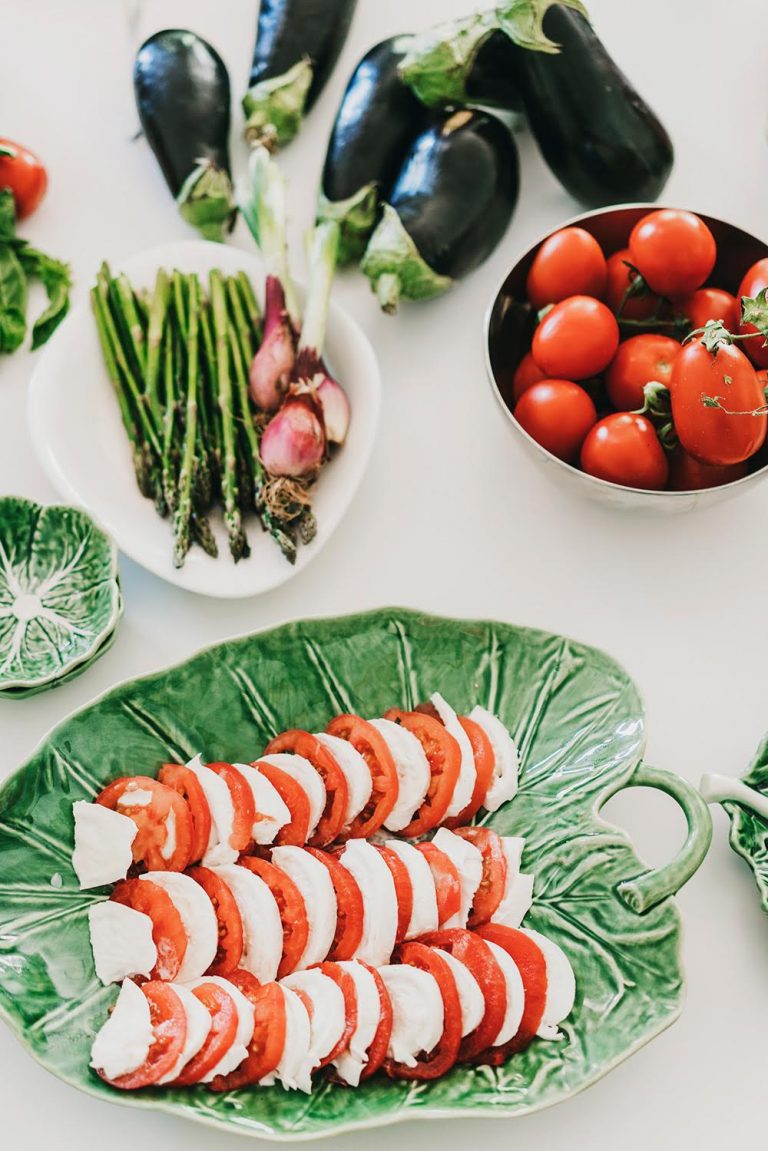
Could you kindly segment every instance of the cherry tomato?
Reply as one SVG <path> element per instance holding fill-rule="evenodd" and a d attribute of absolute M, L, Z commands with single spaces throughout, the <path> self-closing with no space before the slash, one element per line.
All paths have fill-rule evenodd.
<path fill-rule="evenodd" d="M 531 352 L 527 352 L 514 372 L 512 383 L 513 400 L 517 401 L 523 393 L 532 385 L 546 378 L 546 374 L 537 364 Z"/>
<path fill-rule="evenodd" d="M 283 929 L 283 952 L 276 977 L 280 978 L 294 971 L 304 952 L 309 935 L 309 922 L 305 901 L 298 887 L 288 874 L 267 860 L 255 857 L 241 857 L 240 864 L 260 877 L 268 885 L 277 905 Z"/>
<path fill-rule="evenodd" d="M 141 989 L 149 1004 L 153 1038 L 146 1061 L 136 1070 L 112 1080 L 99 1071 L 100 1076 L 114 1087 L 125 1090 L 132 1090 L 154 1085 L 173 1069 L 183 1051 L 187 1030 L 186 1012 L 180 998 L 172 986 L 164 982 L 155 981 L 144 984 Z"/>
<path fill-rule="evenodd" d="M 607 281 L 605 300 L 610 309 L 624 320 L 645 320 L 657 315 L 661 304 L 660 296 L 646 288 L 640 293 L 627 296 L 628 287 L 638 278 L 637 273 L 627 266 L 632 262 L 629 249 L 625 248 L 611 255 L 607 262 Z"/>
<path fill-rule="evenodd" d="M 184 1067 L 181 1074 L 172 1082 L 172 1086 L 188 1086 L 198 1083 L 218 1065 L 235 1040 L 239 1020 L 237 1006 L 231 995 L 219 985 L 211 982 L 198 984 L 191 992 L 206 1008 L 211 1016 L 211 1027 L 201 1049 Z"/>
<path fill-rule="evenodd" d="M 680 344 L 669 337 L 647 333 L 631 337 L 622 342 L 605 376 L 606 389 L 613 407 L 620 411 L 631 411 L 642 407 L 644 400 L 643 389 L 646 383 L 656 381 L 669 387 L 675 358 L 680 350 Z"/>
<path fill-rule="evenodd" d="M 501 1029 L 507 1009 L 507 992 L 504 974 L 486 941 L 471 931 L 456 928 L 440 930 L 423 935 L 419 941 L 445 951 L 464 964 L 474 977 L 481 989 L 485 1004 L 485 1012 L 479 1025 L 461 1040 L 458 1057 L 458 1062 L 467 1062 L 489 1047 Z"/>
<path fill-rule="evenodd" d="M 265 754 L 280 753 L 292 753 L 300 755 L 309 761 L 321 777 L 326 789 L 326 805 L 310 842 L 314 846 L 323 847 L 332 842 L 338 837 L 345 820 L 348 803 L 348 786 L 346 778 L 329 749 L 315 736 L 300 730 L 293 730 L 284 733 L 272 740 L 267 747 Z"/>
<path fill-rule="evenodd" d="M 349 870 L 330 852 L 308 847 L 306 850 L 327 867 L 334 888 L 337 904 L 337 924 L 333 942 L 328 954 L 328 959 L 336 961 L 348 960 L 352 958 L 361 941 L 364 923 L 364 904 L 361 891 L 357 882 Z"/>
<path fill-rule="evenodd" d="M 436 827 L 441 823 L 450 804 L 461 767 L 461 753 L 458 743 L 438 718 L 420 711 L 404 712 L 397 709 L 389 709 L 384 718 L 401 725 L 417 737 L 424 751 L 430 766 L 430 781 L 426 797 L 408 825 L 398 833 L 402 838 L 415 838 Z"/>
<path fill-rule="evenodd" d="M 580 227 L 569 227 L 557 231 L 542 243 L 535 256 L 527 277 L 526 290 L 529 301 L 536 310 L 571 296 L 580 295 L 602 298 L 605 291 L 607 275 L 606 260 L 599 243 L 590 233 Z"/>
<path fill-rule="evenodd" d="M 188 938 L 180 913 L 166 891 L 149 880 L 131 879 L 122 881 L 116 885 L 110 898 L 114 901 L 146 915 L 152 920 L 152 938 L 157 951 L 157 962 L 151 974 L 151 979 L 172 981 L 178 975 L 188 947 Z"/>
<path fill-rule="evenodd" d="M 382 845 L 375 845 L 390 872 L 394 884 L 398 914 L 398 922 L 395 943 L 399 944 L 404 941 L 410 921 L 413 909 L 413 889 L 408 869 L 396 852 Z"/>
<path fill-rule="evenodd" d="M 523 395 L 515 406 L 514 416 L 523 429 L 539 444 L 554 455 L 567 462 L 571 462 L 577 458 L 582 442 L 597 418 L 595 406 L 587 392 L 576 383 L 562 379 L 548 379 L 532 386 Z"/>
<path fill-rule="evenodd" d="M 738 288 L 737 295 L 739 299 L 739 308 L 742 297 L 754 297 L 768 285 L 768 256 L 758 261 L 748 269 Z M 768 350 L 763 339 L 758 335 L 742 342 L 742 348 L 757 367 L 762 368 L 768 368 Z M 754 324 L 740 324 L 738 330 L 740 334 L 758 332 Z"/>
<path fill-rule="evenodd" d="M 479 1063 L 498 1066 L 506 1062 L 510 1055 L 524 1049 L 533 1040 L 540 1025 L 546 1002 L 548 981 L 545 957 L 536 943 L 521 931 L 499 924 L 488 924 L 476 930 L 479 937 L 504 949 L 514 961 L 521 975 L 524 991 L 524 1011 L 517 1034 L 505 1044 L 497 1048 L 491 1048 L 478 1058 Z"/>
<path fill-rule="evenodd" d="M 320 1062 L 319 1066 L 323 1067 L 330 1064 L 347 1049 L 353 1034 L 357 1026 L 358 1016 L 358 1003 L 356 985 L 352 976 L 336 962 L 330 961 L 325 961 L 316 965 L 319 970 L 339 986 L 344 999 L 345 1025 L 343 1032 L 337 1043 Z"/>
<path fill-rule="evenodd" d="M 367 964 L 363 964 L 370 973 L 375 981 L 379 997 L 379 1021 L 376 1032 L 368 1050 L 368 1059 L 361 1073 L 361 1082 L 374 1074 L 380 1069 L 384 1062 L 388 1048 L 392 1029 L 393 1015 L 391 1000 L 384 983 L 378 971 Z"/>
<path fill-rule="evenodd" d="M 549 378 L 581 380 L 601 373 L 613 359 L 619 343 L 619 330 L 615 316 L 602 302 L 590 297 L 577 295 L 568 298 L 556 304 L 536 327 L 531 350 L 536 361 Z"/>
<path fill-rule="evenodd" d="M 96 798 L 96 802 L 129 817 L 136 824 L 137 833 L 132 846 L 132 855 L 135 862 L 144 862 L 149 870 L 183 871 L 191 861 L 193 826 L 189 806 L 177 791 L 150 777 L 137 776 L 120 778 L 108 785 Z M 175 846 L 167 859 L 163 853 L 169 836 L 169 821 L 172 813 L 174 818 L 175 834 Z M 132 792 L 140 793 L 136 797 L 142 801 L 148 792 L 152 798 L 149 803 L 131 803 Z"/>
<path fill-rule="evenodd" d="M 452 829 L 469 823 L 483 804 L 493 778 L 495 766 L 495 757 L 490 740 L 483 728 L 473 720 L 462 716 L 459 721 L 469 739 L 473 754 L 476 772 L 475 784 L 469 804 L 454 818 L 443 821 L 444 826 Z"/>
<path fill-rule="evenodd" d="M 305 846 L 307 840 L 311 813 L 308 796 L 297 780 L 280 768 L 262 761 L 256 761 L 252 764 L 271 782 L 288 808 L 291 815 L 291 821 L 281 829 L 275 839 L 275 845 Z"/>
<path fill-rule="evenodd" d="M 715 487 L 735 481 L 744 477 L 748 472 L 747 461 L 729 466 L 706 465 L 689 455 L 683 448 L 678 447 L 670 459 L 670 472 L 669 489 L 675 491 L 692 491 Z"/>
<path fill-rule="evenodd" d="M 632 229 L 629 240 L 630 259 L 652 290 L 670 299 L 689 294 L 701 286 L 711 274 L 716 261 L 717 251 L 714 237 L 704 221 L 689 211 L 673 209 L 660 209 L 645 215 Z"/>
<path fill-rule="evenodd" d="M 397 801 L 399 786 L 395 763 L 385 741 L 376 728 L 366 721 L 354 715 L 341 715 L 332 720 L 326 729 L 328 733 L 348 740 L 365 759 L 372 776 L 373 788 L 370 801 L 345 832 L 345 838 L 367 838 L 381 827 Z"/>
<path fill-rule="evenodd" d="M 243 945 L 243 927 L 239 907 L 230 888 L 217 873 L 207 868 L 201 866 L 189 869 L 186 874 L 203 888 L 212 903 L 218 926 L 218 949 L 214 960 L 206 974 L 226 977 L 237 968 L 242 957 Z"/>
<path fill-rule="evenodd" d="M 22 219 L 32 214 L 40 203 L 47 189 L 47 173 L 40 160 L 35 154 L 21 145 L 5 139 L 0 139 L 0 189 L 9 188 L 14 198 L 17 219 Z"/>
<path fill-rule="evenodd" d="M 505 894 L 507 878 L 507 860 L 500 836 L 490 828 L 472 826 L 457 829 L 453 833 L 473 844 L 482 854 L 482 872 L 481 881 L 475 895 L 468 919 L 468 927 L 474 927 L 490 921 L 499 906 Z"/>
<path fill-rule="evenodd" d="M 638 414 L 621 412 L 606 416 L 595 425 L 585 439 L 581 453 L 581 467 L 590 475 L 621 485 L 648 490 L 661 490 L 667 482 L 669 468 L 667 458 L 650 421 Z"/>
<path fill-rule="evenodd" d="M 714 356 L 698 339 L 687 344 L 681 351 L 674 365 L 671 392 L 673 422 L 681 445 L 691 455 L 702 463 L 713 465 L 733 465 L 748 459 L 764 444 L 768 427 L 768 415 L 730 414 L 750 412 L 765 404 L 765 396 L 754 368 L 747 356 L 734 345 L 721 345 Z M 703 396 L 717 398 L 726 410 L 705 406 Z"/>
<path fill-rule="evenodd" d="M 216 1077 L 207 1087 L 216 1092 L 227 1092 L 256 1084 L 262 1079 L 273 1072 L 282 1058 L 286 1039 L 286 1016 L 284 992 L 280 984 L 273 982 L 260 986 L 250 973 L 238 970 L 229 977 L 255 1007 L 254 1029 L 248 1049 L 248 1056 L 230 1075 Z"/>
<path fill-rule="evenodd" d="M 188 805 L 192 821 L 192 842 L 190 852 L 190 862 L 200 861 L 207 851 L 211 829 L 211 817 L 210 808 L 203 789 L 195 773 L 185 766 L 178 764 L 164 764 L 158 774 L 158 780 L 179 793 Z"/>
<path fill-rule="evenodd" d="M 768 369 L 760 369 L 755 372 L 761 387 L 765 390 L 768 389 Z"/>
<path fill-rule="evenodd" d="M 461 885 L 459 871 L 450 857 L 431 842 L 423 842 L 415 845 L 417 850 L 421 852 L 427 860 L 431 871 L 436 891 L 438 918 L 438 924 L 442 925 L 461 909 Z"/>
<path fill-rule="evenodd" d="M 233 827 L 229 839 L 230 847 L 239 852 L 245 851 L 252 844 L 253 828 L 256 816 L 254 795 L 245 777 L 232 764 L 215 762 L 207 765 L 209 769 L 222 778 L 230 792 L 234 813 Z"/>
<path fill-rule="evenodd" d="M 415 1066 L 407 1066 L 390 1059 L 385 1060 L 384 1068 L 387 1075 L 394 1079 L 415 1080 L 433 1080 L 446 1073 L 456 1062 L 461 1041 L 461 1006 L 455 979 L 445 959 L 431 948 L 417 942 L 408 942 L 399 948 L 393 961 L 414 966 L 426 971 L 435 978 L 443 1002 L 444 1022 L 442 1036 L 432 1051 L 426 1053 L 417 1061 Z"/>
<path fill-rule="evenodd" d="M 674 302 L 674 310 L 676 314 L 686 317 L 690 322 L 693 329 L 703 328 L 709 320 L 720 320 L 730 332 L 737 331 L 740 318 L 740 305 L 736 298 L 727 291 L 717 288 L 701 288 Z"/>

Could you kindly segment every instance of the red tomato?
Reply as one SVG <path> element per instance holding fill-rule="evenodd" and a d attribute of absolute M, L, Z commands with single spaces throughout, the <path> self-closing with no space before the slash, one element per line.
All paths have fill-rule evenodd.
<path fill-rule="evenodd" d="M 481 852 L 483 870 L 480 884 L 475 894 L 468 920 L 468 926 L 474 927 L 489 921 L 497 910 L 505 894 L 507 875 L 507 860 L 500 836 L 491 828 L 472 826 L 456 829 L 455 834 L 471 843 Z"/>
<path fill-rule="evenodd" d="M 393 880 L 395 891 L 398 914 L 398 922 L 395 943 L 399 944 L 404 941 L 410 921 L 413 909 L 413 889 L 408 869 L 399 856 L 393 851 L 385 846 L 375 845 L 387 865 Z"/>
<path fill-rule="evenodd" d="M 602 298 L 605 291 L 607 275 L 606 260 L 599 243 L 590 233 L 579 227 L 567 227 L 554 233 L 541 244 L 535 256 L 527 277 L 526 290 L 529 301 L 536 310 L 571 296 L 581 295 Z"/>
<path fill-rule="evenodd" d="M 260 877 L 268 886 L 276 902 L 280 916 L 283 930 L 283 952 L 277 974 L 279 979 L 294 971 L 304 952 L 309 934 L 309 923 L 304 899 L 298 887 L 290 877 L 278 867 L 269 861 L 255 857 L 241 857 L 240 864 Z"/>
<path fill-rule="evenodd" d="M 420 943 L 410 942 L 402 945 L 396 954 L 394 961 L 415 966 L 429 973 L 435 978 L 443 1001 L 444 1013 L 443 1034 L 433 1050 L 424 1054 L 413 1068 L 389 1059 L 383 1065 L 387 1075 L 394 1079 L 415 1080 L 433 1080 L 446 1073 L 456 1062 L 461 1041 L 461 1007 L 455 979 L 445 959 L 434 950 Z"/>
<path fill-rule="evenodd" d="M 490 740 L 482 727 L 467 717 L 459 717 L 459 721 L 469 739 L 475 764 L 476 776 L 472 796 L 468 805 L 453 819 L 443 821 L 444 826 L 452 829 L 469 823 L 483 804 L 484 800 L 492 781 L 495 767 L 495 757 Z"/>
<path fill-rule="evenodd" d="M 539 323 L 534 333 L 531 350 L 536 361 L 549 378 L 579 380 L 600 374 L 614 358 L 619 342 L 619 330 L 615 316 L 602 302 L 590 297 L 577 295 L 568 298 L 556 304 Z"/>
<path fill-rule="evenodd" d="M 0 189 L 9 188 L 14 198 L 17 219 L 22 219 L 33 213 L 42 199 L 47 189 L 47 173 L 40 160 L 35 154 L 24 147 L 7 139 L 0 139 Z"/>
<path fill-rule="evenodd" d="M 466 966 L 481 988 L 485 1003 L 485 1012 L 479 1025 L 461 1040 L 458 1057 L 459 1062 L 468 1062 L 491 1045 L 501 1029 L 507 1009 L 507 992 L 504 974 L 487 943 L 474 932 L 461 929 L 446 929 L 422 935 L 420 942 L 446 951 Z"/>
<path fill-rule="evenodd" d="M 178 792 L 148 776 L 122 777 L 109 785 L 96 797 L 96 802 L 131 818 L 138 828 L 132 847 L 132 854 L 134 862 L 144 862 L 149 870 L 183 871 L 190 864 L 193 832 L 192 819 L 188 805 Z M 175 819 L 175 848 L 167 860 L 163 854 L 168 836 L 168 821 L 172 812 Z M 131 792 L 150 792 L 151 803 L 131 805 L 130 800 Z"/>
<path fill-rule="evenodd" d="M 733 465 L 748 459 L 764 444 L 768 427 L 768 416 L 730 413 L 749 413 L 765 404 L 765 396 L 754 368 L 745 354 L 734 345 L 721 345 L 714 356 L 698 339 L 688 343 L 681 351 L 674 366 L 671 393 L 673 422 L 681 445 L 691 455 L 702 463 L 713 465 Z M 718 398 L 727 411 L 705 406 L 703 396 Z"/>
<path fill-rule="evenodd" d="M 516 402 L 526 389 L 534 384 L 546 378 L 546 375 L 537 364 L 531 352 L 527 352 L 514 372 L 512 386 L 513 397 Z"/>
<path fill-rule="evenodd" d="M 231 980 L 253 1004 L 255 1013 L 254 1029 L 246 1058 L 235 1071 L 226 1076 L 219 1076 L 206 1086 L 217 1092 L 227 1092 L 254 1085 L 275 1070 L 283 1054 L 286 1036 L 286 1015 L 283 989 L 277 982 L 271 982 L 260 987 L 248 972 L 238 971 L 229 976 Z"/>
<path fill-rule="evenodd" d="M 404 838 L 417 837 L 436 827 L 441 823 L 450 804 L 461 767 L 461 752 L 457 742 L 438 719 L 419 711 L 405 712 L 394 708 L 387 711 L 384 718 L 401 725 L 415 735 L 422 746 L 430 766 L 430 784 L 422 806 L 418 809 L 410 823 L 397 834 Z"/>
<path fill-rule="evenodd" d="M 280 830 L 275 839 L 275 845 L 305 846 L 307 840 L 310 820 L 310 809 L 309 798 L 299 782 L 286 772 L 271 764 L 255 760 L 253 766 L 272 783 L 290 811 L 291 821 Z"/>
<path fill-rule="evenodd" d="M 280 735 L 268 743 L 265 754 L 282 753 L 292 753 L 300 755 L 309 761 L 321 777 L 326 789 L 326 806 L 310 842 L 313 846 L 322 847 L 332 843 L 338 836 L 343 826 L 348 805 L 348 786 L 346 778 L 330 750 L 313 735 L 301 730 L 291 730 Z"/>
<path fill-rule="evenodd" d="M 207 764 L 208 768 L 223 779 L 231 795 L 234 812 L 233 828 L 229 839 L 230 847 L 239 852 L 245 851 L 252 844 L 253 828 L 256 817 L 254 795 L 245 777 L 232 764 L 215 762 Z"/>
<path fill-rule="evenodd" d="M 414 845 L 425 857 L 429 865 L 435 885 L 437 901 L 438 922 L 440 926 L 460 910 L 461 902 L 461 888 L 460 875 L 456 866 L 447 854 L 430 842 L 425 842 Z"/>
<path fill-rule="evenodd" d="M 679 447 L 670 458 L 670 472 L 669 489 L 675 491 L 692 491 L 715 487 L 735 481 L 744 477 L 748 472 L 747 462 L 726 466 L 707 465 L 700 462 Z"/>
<path fill-rule="evenodd" d="M 768 369 L 760 369 L 755 372 L 761 387 L 765 390 L 768 389 Z"/>
<path fill-rule="evenodd" d="M 217 1066 L 234 1041 L 239 1021 L 237 1005 L 231 995 L 217 984 L 209 982 L 195 987 L 192 992 L 208 1010 L 211 1016 L 211 1028 L 201 1049 L 184 1067 L 181 1074 L 172 1082 L 172 1086 L 188 1086 L 198 1083 Z"/>
<path fill-rule="evenodd" d="M 210 900 L 217 918 L 218 932 L 218 948 L 214 961 L 208 969 L 207 974 L 226 977 L 237 968 L 242 957 L 243 945 L 243 925 L 238 905 L 230 888 L 217 873 L 207 868 L 200 866 L 189 869 L 186 874 L 203 888 Z"/>
<path fill-rule="evenodd" d="M 611 255 L 607 262 L 608 277 L 605 298 L 607 304 L 612 311 L 626 320 L 645 320 L 657 315 L 661 302 L 660 296 L 647 289 L 641 294 L 627 295 L 629 287 L 638 277 L 627 265 L 632 262 L 629 249 L 625 248 Z"/>
<path fill-rule="evenodd" d="M 345 1020 L 344 1030 L 337 1043 L 320 1062 L 319 1066 L 324 1067 L 331 1063 L 348 1048 L 350 1040 L 357 1026 L 358 1014 L 358 1004 L 356 987 L 353 977 L 336 962 L 325 961 L 316 965 L 319 970 L 339 986 L 344 998 Z"/>
<path fill-rule="evenodd" d="M 510 1041 L 501 1047 L 490 1049 L 478 1058 L 479 1063 L 498 1066 L 506 1062 L 510 1055 L 524 1049 L 534 1039 L 541 1022 L 545 1006 L 548 985 L 546 963 L 543 953 L 533 940 L 522 932 L 500 924 L 487 924 L 477 930 L 477 934 L 485 940 L 503 948 L 513 959 L 521 975 L 525 995 L 523 1016 L 517 1033 Z"/>
<path fill-rule="evenodd" d="M 372 976 L 376 984 L 379 997 L 380 1016 L 376 1032 L 368 1050 L 368 1059 L 361 1073 L 361 1081 L 367 1079 L 379 1070 L 385 1061 L 391 1035 L 393 1016 L 391 1001 L 385 985 L 378 971 L 367 964 L 363 964 Z"/>
<path fill-rule="evenodd" d="M 690 322 L 693 329 L 703 328 L 709 320 L 721 321 L 730 332 L 737 331 L 740 319 L 740 305 L 736 298 L 727 291 L 717 288 L 701 288 L 674 302 L 674 310 L 676 314 L 686 317 Z"/>
<path fill-rule="evenodd" d="M 629 240 L 630 259 L 652 290 L 667 298 L 684 296 L 700 287 L 710 275 L 716 262 L 717 252 L 714 237 L 704 221 L 689 211 L 673 209 L 659 209 L 643 217 L 633 228 Z"/>
<path fill-rule="evenodd" d="M 326 866 L 329 872 L 336 896 L 337 904 L 337 924 L 333 943 L 328 954 L 328 959 L 336 961 L 348 960 L 352 958 L 362 939 L 364 920 L 364 904 L 359 885 L 348 869 L 331 853 L 313 848 L 306 848 L 312 855 Z"/>
<path fill-rule="evenodd" d="M 397 801 L 399 786 L 395 763 L 385 741 L 376 728 L 366 721 L 354 715 L 340 715 L 331 721 L 326 729 L 328 733 L 348 740 L 365 759 L 372 776 L 373 790 L 369 802 L 344 833 L 344 838 L 367 838 L 380 828 Z"/>
<path fill-rule="evenodd" d="M 539 444 L 554 455 L 568 463 L 575 460 L 586 435 L 597 419 L 595 405 L 586 391 L 576 383 L 562 379 L 548 379 L 532 386 L 523 395 L 515 406 L 514 416 L 523 429 Z"/>
<path fill-rule="evenodd" d="M 644 417 L 633 413 L 615 413 L 601 419 L 589 433 L 582 446 L 581 465 L 584 471 L 593 476 L 621 485 L 648 490 L 662 490 L 667 482 L 669 468 L 668 461 L 651 422 Z"/>
<path fill-rule="evenodd" d="M 181 917 L 171 898 L 165 890 L 148 880 L 131 879 L 122 881 L 116 885 L 110 898 L 114 901 L 146 915 L 152 920 L 152 938 L 157 951 L 157 962 L 151 974 L 152 979 L 173 981 L 178 974 L 185 956 L 188 944 L 188 937 Z"/>
<path fill-rule="evenodd" d="M 118 1089 L 132 1090 L 154 1085 L 172 1070 L 182 1053 L 186 1039 L 187 1025 L 185 1010 L 180 998 L 171 986 L 163 982 L 152 981 L 144 984 L 141 989 L 149 1004 L 153 1038 L 146 1061 L 137 1069 L 112 1081 L 99 1071 L 102 1078 Z"/>
<path fill-rule="evenodd" d="M 754 297 L 768 285 L 768 256 L 758 261 L 748 269 L 738 288 L 739 308 L 742 297 Z M 747 353 L 754 364 L 760 368 L 768 368 L 768 350 L 763 339 L 758 335 L 742 342 L 742 347 Z M 740 334 L 757 332 L 756 326 L 752 324 L 740 324 L 738 330 Z"/>
<path fill-rule="evenodd" d="M 190 862 L 200 861 L 207 850 L 211 829 L 211 813 L 203 788 L 194 772 L 184 765 L 176 764 L 164 764 L 159 771 L 158 780 L 179 793 L 188 805 L 192 821 L 192 842 L 190 852 Z"/>
<path fill-rule="evenodd" d="M 656 381 L 669 387 L 675 358 L 680 350 L 680 343 L 666 336 L 648 333 L 634 336 L 622 342 L 605 376 L 606 391 L 612 404 L 618 411 L 631 411 L 642 407 L 644 402 L 643 387 L 649 382 Z"/>

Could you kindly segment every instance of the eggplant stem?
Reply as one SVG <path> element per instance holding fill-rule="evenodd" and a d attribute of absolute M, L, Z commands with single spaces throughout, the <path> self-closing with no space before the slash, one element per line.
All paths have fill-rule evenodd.
<path fill-rule="evenodd" d="M 387 314 L 395 314 L 398 308 L 401 290 L 400 278 L 395 272 L 381 274 L 376 281 L 375 288 L 376 296 L 382 310 Z"/>
<path fill-rule="evenodd" d="M 263 146 L 271 151 L 288 143 L 296 136 L 302 124 L 307 98 L 313 77 L 313 69 L 309 57 L 305 57 L 282 75 L 261 81 L 250 88 L 243 98 L 242 105 L 246 120 L 244 133 L 246 141 L 253 147 Z"/>

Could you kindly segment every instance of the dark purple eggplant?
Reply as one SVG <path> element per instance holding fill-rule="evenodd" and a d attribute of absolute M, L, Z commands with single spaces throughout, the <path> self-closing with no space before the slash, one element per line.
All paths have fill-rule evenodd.
<path fill-rule="evenodd" d="M 398 68 L 412 42 L 412 37 L 400 35 L 376 44 L 362 59 L 351 76 L 337 114 L 326 153 L 318 205 L 318 220 L 333 220 L 340 225 L 339 263 L 346 263 L 359 259 L 378 218 L 380 197 L 385 195 L 396 177 L 413 139 L 423 128 L 429 117 L 428 111 L 399 76 Z"/>
<path fill-rule="evenodd" d="M 361 265 L 386 312 L 395 312 L 399 298 L 425 299 L 440 295 L 489 256 L 504 234 L 516 204 L 519 187 L 519 161 L 516 147 L 508 129 L 493 115 L 478 111 L 462 110 L 434 115 L 431 123 L 414 141 L 385 203 L 381 220 L 369 242 Z"/>
<path fill-rule="evenodd" d="M 136 104 L 144 134 L 157 159 L 167 183 L 179 206 L 182 216 L 208 239 L 221 240 L 234 221 L 235 208 L 231 177 L 228 139 L 230 123 L 230 85 L 227 70 L 220 56 L 208 43 L 191 31 L 175 29 L 158 32 L 143 43 L 136 56 L 133 75 Z"/>
<path fill-rule="evenodd" d="M 246 119 L 245 138 L 254 145 L 263 144 L 271 148 L 287 144 L 299 131 L 304 116 L 311 108 L 325 86 L 345 42 L 358 0 L 261 0 L 254 52 L 249 81 L 249 89 L 242 102 Z"/>

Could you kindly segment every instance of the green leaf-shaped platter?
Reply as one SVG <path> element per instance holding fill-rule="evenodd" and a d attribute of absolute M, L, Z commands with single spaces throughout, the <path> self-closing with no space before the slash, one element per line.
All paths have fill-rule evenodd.
<path fill-rule="evenodd" d="M 20 698 L 77 675 L 109 647 L 122 609 L 115 545 L 84 511 L 66 506 L 41 506 L 26 498 L 6 497 L 0 500 L 0 697 Z"/>
<path fill-rule="evenodd" d="M 764 910 L 768 913 L 768 735 L 761 744 L 747 773 L 739 780 L 717 775 L 707 775 L 702 778 L 701 791 L 708 802 L 718 802 L 722 804 L 730 820 L 729 842 L 733 850 L 743 858 L 752 870 Z"/>
<path fill-rule="evenodd" d="M 552 1105 L 591 1083 L 674 1021 L 681 1010 L 680 923 L 671 895 L 699 865 L 712 834 L 707 808 L 700 796 L 680 779 L 641 764 L 645 725 L 637 690 L 622 669 L 605 654 L 560 637 L 498 623 L 444 619 L 401 609 L 384 609 L 367 614 L 299 622 L 209 648 L 178 667 L 120 686 L 59 726 L 0 790 L 0 1010 L 30 1052 L 60 1078 L 92 1094 L 134 1106 L 153 1107 L 242 1133 L 285 1139 L 304 1139 L 416 1117 L 515 1115 Z M 73 800 L 92 798 L 106 782 L 126 772 L 153 771 L 166 759 L 185 760 L 199 750 L 212 759 L 253 759 L 277 730 L 297 725 L 317 731 L 339 710 L 377 716 L 392 705 L 408 708 L 437 689 L 462 711 L 479 702 L 498 712 L 518 739 L 522 762 L 520 794 L 488 821 L 500 832 L 527 836 L 524 866 L 536 874 L 535 901 L 527 923 L 561 943 L 574 965 L 578 988 L 577 1003 L 560 1043 L 538 1041 L 499 1070 L 459 1068 L 433 1084 L 396 1084 L 378 1077 L 356 1090 L 320 1083 L 310 1097 L 275 1088 L 218 1095 L 205 1091 L 160 1089 L 129 1095 L 107 1087 L 88 1067 L 91 1040 L 117 993 L 96 981 L 88 940 L 87 908 L 105 892 L 80 894 L 71 866 Z M 599 819 L 598 808 L 612 794 L 633 783 L 660 787 L 674 796 L 686 811 L 690 836 L 679 858 L 658 872 L 647 871 L 624 834 Z"/>

